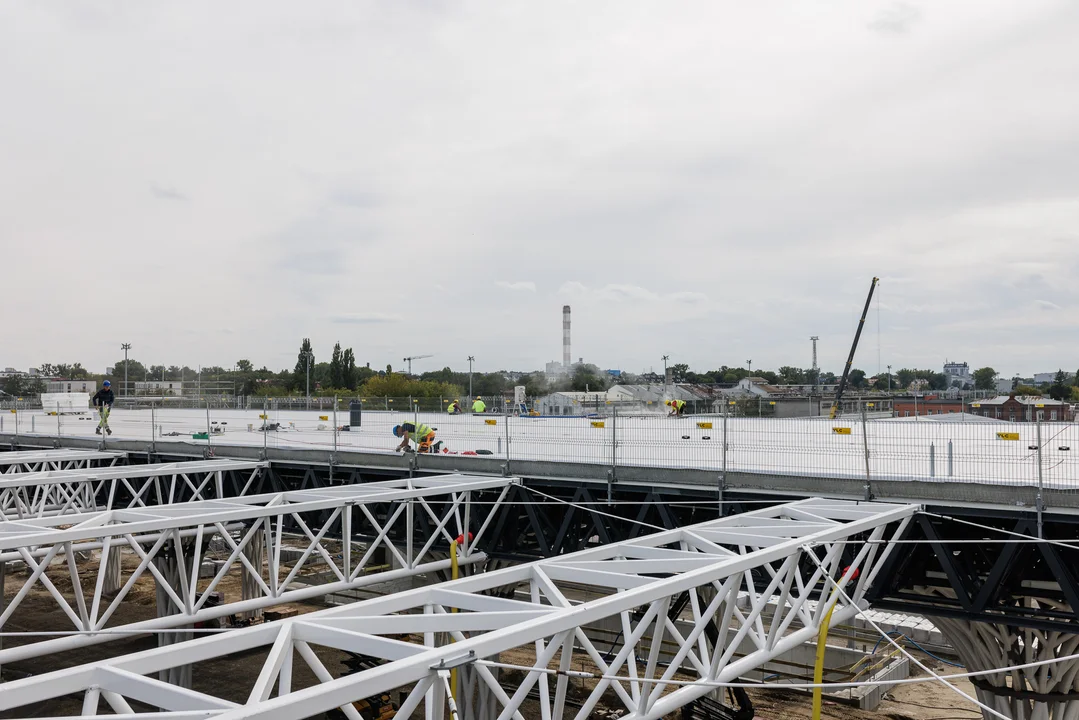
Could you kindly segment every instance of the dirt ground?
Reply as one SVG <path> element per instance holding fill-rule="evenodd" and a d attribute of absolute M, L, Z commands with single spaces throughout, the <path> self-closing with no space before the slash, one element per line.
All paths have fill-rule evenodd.
<path fill-rule="evenodd" d="M 974 705 L 942 684 L 930 678 L 929 682 L 896 686 L 876 711 L 870 712 L 847 705 L 826 700 L 822 704 L 822 717 L 840 720 L 976 720 L 982 716 Z M 784 720 L 788 718 L 809 718 L 812 707 L 810 695 L 782 691 L 750 690 L 749 694 L 756 710 L 756 718 L 763 720 Z M 962 670 L 938 663 L 922 655 L 920 660 L 940 676 L 963 672 Z M 956 679 L 952 683 L 971 696 L 976 695 L 973 686 L 965 679 Z M 915 667 L 911 677 L 929 677 Z"/>
<path fill-rule="evenodd" d="M 825 700 L 822 717 L 840 720 L 868 719 L 893 720 L 976 720 L 980 715 L 974 705 L 936 681 L 897 686 L 875 712 L 867 712 L 846 704 Z M 256 679 L 266 652 L 256 651 L 198 665 L 193 675 L 194 689 L 244 703 L 247 691 Z M 5 681 L 156 647 L 154 636 L 118 640 L 46 657 L 4 665 L 2 676 Z M 5 633 L 71 629 L 71 621 L 39 584 L 31 591 L 3 628 Z M 811 696 L 791 691 L 761 689 L 748 691 L 760 720 L 779 720 L 810 717 Z M 107 625 L 111 627 L 156 617 L 156 594 L 153 577 L 148 573 L 139 580 Z M 21 718 L 79 714 L 82 697 L 67 697 L 1 714 L 0 718 Z M 344 673 L 346 654 L 332 649 L 313 647 L 323 664 L 335 675 Z M 225 592 L 226 603 L 241 597 L 239 570 L 235 570 L 214 589 Z M 318 680 L 303 661 L 294 663 L 293 689 L 313 686 Z M 503 653 L 500 660 L 512 664 L 531 665 L 535 655 L 531 647 Z M 47 573 L 60 591 L 70 597 L 72 585 L 65 567 Z M 583 700 L 594 686 L 595 681 L 572 680 L 570 698 Z M 7 583 L 8 601 L 26 572 L 9 567 Z M 940 675 L 953 674 L 960 671 L 923 656 L 919 658 Z M 287 605 L 304 614 L 325 607 L 317 603 L 294 603 Z M 537 702 L 529 702 L 521 709 L 526 718 L 541 718 Z M 124 576 L 139 563 L 136 556 L 123 554 Z M 503 670 L 508 687 L 515 687 L 520 678 L 511 670 Z M 969 681 L 959 679 L 954 684 L 973 696 L 974 690 Z M 596 671 L 589 661 L 578 662 L 577 655 L 573 668 Z M 25 640 L 4 636 L 4 647 L 21 645 Z M 94 562 L 83 564 L 89 578 L 97 576 Z M 422 710 L 412 717 L 423 718 Z M 557 667 L 557 655 L 551 665 Z"/>

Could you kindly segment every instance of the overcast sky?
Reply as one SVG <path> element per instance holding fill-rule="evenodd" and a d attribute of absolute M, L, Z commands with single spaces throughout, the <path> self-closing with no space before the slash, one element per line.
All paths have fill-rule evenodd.
<path fill-rule="evenodd" d="M 755 367 L 810 366 L 810 335 L 819 335 L 821 367 L 840 371 L 873 274 L 883 279 L 873 308 L 855 364 L 873 374 L 885 365 L 939 368 L 946 358 L 1023 374 L 1079 366 L 1079 2 L 1042 0 L 782 2 L 307 2 L 24 2 L 0 3 L 0 246 L 3 265 L 1 367 L 79 361 L 97 371 L 121 357 L 121 341 L 144 363 L 292 366 L 302 337 L 310 336 L 321 360 L 338 340 L 376 368 L 411 354 L 436 353 L 414 370 L 464 366 L 472 353 L 479 369 L 535 369 L 561 357 L 561 306 L 573 305 L 573 358 L 633 371 L 662 366 L 662 354 L 700 369 L 752 361 Z"/>

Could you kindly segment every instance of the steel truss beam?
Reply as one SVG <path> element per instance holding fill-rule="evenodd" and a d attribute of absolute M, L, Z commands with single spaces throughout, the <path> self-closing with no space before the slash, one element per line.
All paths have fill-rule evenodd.
<path fill-rule="evenodd" d="M 283 603 L 308 599 L 419 574 L 447 571 L 449 543 L 470 528 L 474 532 L 473 544 L 485 535 L 489 522 L 472 513 L 472 492 L 496 489 L 504 491 L 486 517 L 490 519 L 515 479 L 450 476 L 410 479 L 178 504 L 135 510 L 117 510 L 12 522 L 0 526 L 0 562 L 22 561 L 29 575 L 0 611 L 0 630 L 35 586 L 40 584 L 81 634 L 0 650 L 0 664 L 115 640 L 118 630 L 134 633 L 181 626 Z M 151 575 L 172 604 L 173 615 L 109 628 L 110 634 L 100 634 L 139 578 Z M 238 569 L 254 596 L 215 606 L 209 599 L 223 578 Z M 111 567 L 119 592 L 108 598 L 104 592 L 110 552 L 119 549 L 137 555 L 138 567 L 127 572 Z M 211 579 L 200 579 L 200 567 L 210 554 L 210 541 L 216 537 L 224 543 L 227 560 L 217 562 Z M 466 544 L 461 551 L 461 563 L 468 564 L 486 559 Z M 61 575 L 74 588 L 68 593 L 61 592 L 51 577 Z M 371 574 L 375 566 L 387 562 L 399 569 Z M 301 574 L 304 570 L 324 576 L 316 584 Z M 160 566 L 164 560 L 175 573 L 171 582 Z M 331 544 L 328 534 L 331 527 L 342 530 Z M 302 536 L 298 541 L 289 533 L 297 526 Z M 425 515 L 431 524 L 418 522 Z"/>
<path fill-rule="evenodd" d="M 676 672 L 703 680 L 725 683 L 816 636 L 827 607 L 836 598 L 824 572 L 844 586 L 854 604 L 839 597 L 831 623 L 849 621 L 891 548 L 887 541 L 903 531 L 917 507 L 810 499 L 716 520 L 450 582 L 149 651 L 7 683 L 0 695 L 0 712 L 71 693 L 84 693 L 83 716 L 96 716 L 98 697 L 154 697 L 153 704 L 164 712 L 191 713 L 193 717 L 299 719 L 340 707 L 349 720 L 361 718 L 351 702 L 398 688 L 405 696 L 398 716 L 407 717 L 424 703 L 428 718 L 444 718 L 448 669 L 460 666 L 457 700 L 466 717 L 522 718 L 521 703 L 537 687 L 543 718 L 566 718 L 567 675 L 527 674 L 517 683 L 484 662 L 516 647 L 534 652 L 534 669 L 578 669 L 583 661 L 620 680 L 601 679 L 575 716 L 587 719 L 603 694 L 611 690 L 633 719 L 658 718 L 711 691 L 711 687 L 670 685 Z M 269 654 L 243 705 L 207 694 L 188 691 L 175 699 L 144 675 L 258 649 Z M 335 680 L 311 648 L 317 645 L 377 658 L 384 664 Z M 593 627 L 604 620 L 623 629 L 606 654 L 598 649 Z M 309 665 L 321 683 L 292 692 L 292 668 L 297 661 Z M 849 540 L 867 539 L 849 563 L 841 558 Z M 385 636 L 423 637 L 422 645 Z M 688 594 L 687 610 L 670 609 Z M 582 592 L 591 599 L 577 603 L 568 599 Z M 665 640 L 674 641 L 678 651 L 663 651 Z M 771 601 L 777 609 L 766 619 L 764 612 Z"/>
<path fill-rule="evenodd" d="M 113 466 L 127 458 L 127 452 L 95 451 L 68 449 L 53 449 L 49 450 L 18 451 L 0 453 L 0 474 L 37 472 L 52 470 L 68 470 L 89 468 L 93 466 Z"/>
<path fill-rule="evenodd" d="M 970 622 L 996 623 L 1015 628 L 1079 634 L 1079 552 L 1067 545 L 1076 537 L 1077 519 L 1073 515 L 1045 514 L 1044 537 L 1064 541 L 1060 543 L 1007 542 L 1008 538 L 1037 537 L 1037 527 L 1034 513 L 981 513 L 971 516 L 952 508 L 947 514 L 976 523 L 970 524 L 924 514 L 908 525 L 904 538 L 910 551 L 891 555 L 883 577 L 887 580 L 873 587 L 871 599 L 875 607 Z"/>
<path fill-rule="evenodd" d="M 0 522 L 69 515 L 113 509 L 138 508 L 199 500 L 220 499 L 230 494 L 245 495 L 268 463 L 255 461 L 208 460 L 202 461 L 62 470 L 49 470 L 0 476 Z M 225 477 L 232 479 L 236 487 L 226 488 Z M 237 482 L 234 474 L 245 472 L 246 476 Z"/>

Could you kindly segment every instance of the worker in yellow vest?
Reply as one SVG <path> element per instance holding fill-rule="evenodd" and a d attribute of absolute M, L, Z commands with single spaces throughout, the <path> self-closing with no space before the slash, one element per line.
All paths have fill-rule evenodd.
<path fill-rule="evenodd" d="M 401 443 L 397 446 L 396 451 L 411 451 L 410 440 L 416 443 L 416 451 L 421 453 L 438 452 L 441 442 L 435 444 L 435 432 L 428 426 L 422 423 L 405 422 L 394 427 L 392 432 L 395 437 L 402 438 Z"/>
<path fill-rule="evenodd" d="M 476 397 L 475 401 L 473 403 L 472 408 L 472 412 L 477 414 L 485 412 L 486 408 L 485 404 L 480 397 Z"/>
<path fill-rule="evenodd" d="M 450 403 L 447 409 L 448 414 L 458 414 L 462 412 L 460 400 L 454 398 Z"/>
<path fill-rule="evenodd" d="M 684 413 L 686 402 L 682 400 L 666 400 L 666 405 L 671 408 L 669 416 L 681 417 Z"/>

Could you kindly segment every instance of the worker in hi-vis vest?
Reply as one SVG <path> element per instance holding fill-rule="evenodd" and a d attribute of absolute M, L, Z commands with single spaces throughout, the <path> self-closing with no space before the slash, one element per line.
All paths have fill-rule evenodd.
<path fill-rule="evenodd" d="M 458 399 L 453 399 L 449 404 L 447 410 L 448 414 L 458 414 L 462 412 L 461 404 Z"/>
<path fill-rule="evenodd" d="M 683 415 L 686 402 L 682 400 L 668 400 L 665 404 L 671 408 L 668 416 L 677 416 L 679 417 Z"/>
<path fill-rule="evenodd" d="M 476 397 L 476 398 L 472 405 L 472 413 L 484 413 L 486 409 L 486 405 L 485 404 L 480 397 Z"/>
<path fill-rule="evenodd" d="M 405 422 L 394 427 L 392 431 L 395 437 L 402 438 L 401 443 L 397 446 L 396 451 L 411 451 L 410 440 L 415 442 L 417 446 L 417 453 L 438 452 L 438 445 L 434 444 L 435 433 L 430 427 L 422 423 Z"/>

